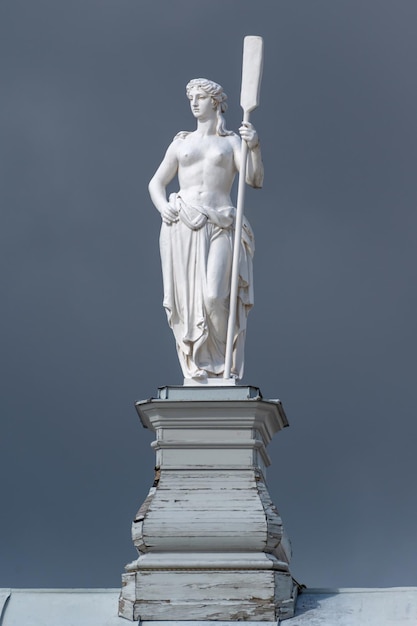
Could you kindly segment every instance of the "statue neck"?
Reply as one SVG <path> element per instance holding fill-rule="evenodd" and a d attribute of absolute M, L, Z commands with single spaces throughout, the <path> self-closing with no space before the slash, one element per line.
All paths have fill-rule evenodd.
<path fill-rule="evenodd" d="M 197 133 L 203 136 L 212 135 L 216 135 L 216 126 L 217 120 L 212 118 L 204 120 L 200 119 L 197 122 Z"/>

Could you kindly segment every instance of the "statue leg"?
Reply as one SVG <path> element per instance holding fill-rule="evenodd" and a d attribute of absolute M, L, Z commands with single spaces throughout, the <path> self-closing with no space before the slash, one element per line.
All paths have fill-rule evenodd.
<path fill-rule="evenodd" d="M 226 343 L 230 289 L 230 276 L 232 260 L 232 254 L 231 235 L 229 231 L 214 226 L 208 254 L 206 276 L 206 288 L 204 296 L 205 306 L 210 325 L 209 334 L 216 344 L 217 348 L 217 355 L 221 358 L 223 368 Z"/>

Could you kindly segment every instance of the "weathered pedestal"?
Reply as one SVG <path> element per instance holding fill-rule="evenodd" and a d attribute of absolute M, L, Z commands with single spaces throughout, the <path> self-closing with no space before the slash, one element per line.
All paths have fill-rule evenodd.
<path fill-rule="evenodd" d="M 270 498 L 265 482 L 265 469 L 269 462 L 266 447 L 273 435 L 288 424 L 283 408 L 278 400 L 263 400 L 258 389 L 251 387 L 165 387 L 160 390 L 159 398 L 136 404 L 142 424 L 156 433 L 156 439 L 153 443 L 157 457 L 155 482 L 133 521 L 132 536 L 140 557 L 126 567 L 120 599 L 119 615 L 131 620 L 152 621 L 254 621 L 273 622 L 293 615 L 295 600 L 295 588 L 289 571 L 290 545 L 285 535 L 280 517 Z"/>

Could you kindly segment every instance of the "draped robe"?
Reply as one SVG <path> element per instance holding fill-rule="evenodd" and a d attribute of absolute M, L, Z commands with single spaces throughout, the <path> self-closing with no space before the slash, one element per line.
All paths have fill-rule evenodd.
<path fill-rule="evenodd" d="M 215 209 L 205 206 L 192 206 L 185 203 L 179 194 L 171 194 L 168 202 L 178 210 L 178 220 L 170 224 L 162 223 L 160 237 L 160 248 L 162 267 L 164 294 L 163 304 L 167 314 L 168 322 L 174 333 L 179 360 L 186 379 L 222 376 L 224 369 L 227 321 L 229 310 L 232 254 L 226 267 L 221 268 L 221 275 L 207 277 L 210 248 L 214 244 L 228 247 L 232 253 L 235 212 L 235 208 L 231 206 Z M 254 250 L 254 237 L 248 221 L 244 219 L 240 246 L 239 277 L 236 323 L 234 331 L 232 375 L 242 379 L 244 362 L 244 345 L 247 315 L 253 304 L 253 278 L 252 261 Z M 228 284 L 227 292 L 215 299 L 208 297 L 208 279 Z"/>

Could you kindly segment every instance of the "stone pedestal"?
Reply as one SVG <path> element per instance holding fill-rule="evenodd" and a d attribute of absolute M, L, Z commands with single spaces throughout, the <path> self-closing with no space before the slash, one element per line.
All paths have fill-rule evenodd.
<path fill-rule="evenodd" d="M 155 432 L 156 469 L 155 482 L 135 518 L 132 527 L 133 541 L 139 553 L 139 558 L 127 566 L 122 578 L 119 615 L 131 620 L 152 621 L 252 621 L 273 622 L 293 615 L 296 592 L 289 570 L 290 546 L 277 510 L 270 498 L 265 482 L 265 471 L 270 462 L 266 448 L 273 435 L 289 424 L 279 400 L 263 400 L 257 388 L 242 387 L 167 387 L 160 389 L 157 399 L 137 403 L 137 409 L 143 425 Z"/>

